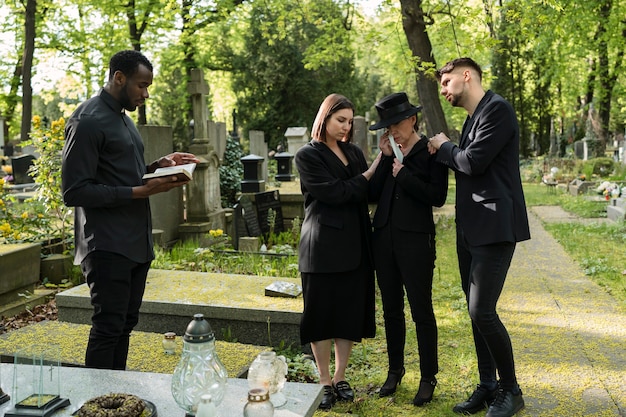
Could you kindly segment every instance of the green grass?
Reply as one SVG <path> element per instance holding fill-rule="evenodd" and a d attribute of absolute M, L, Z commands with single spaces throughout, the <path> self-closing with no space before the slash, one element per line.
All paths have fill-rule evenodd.
<path fill-rule="evenodd" d="M 626 224 L 622 222 L 599 223 L 582 224 L 578 222 L 567 222 L 563 223 L 548 223 L 544 224 L 545 229 L 563 246 L 566 251 L 579 265 L 584 272 L 588 276 L 601 286 L 619 302 L 622 309 L 626 312 L 626 251 L 615 248 L 625 248 L 626 240 Z M 558 205 L 568 212 L 582 218 L 591 219 L 597 218 L 602 219 L 606 218 L 606 209 L 608 202 L 601 199 L 595 194 L 574 196 L 568 193 L 560 192 L 556 194 L 549 194 L 543 184 L 524 184 L 525 196 L 529 207 L 541 205 Z"/>

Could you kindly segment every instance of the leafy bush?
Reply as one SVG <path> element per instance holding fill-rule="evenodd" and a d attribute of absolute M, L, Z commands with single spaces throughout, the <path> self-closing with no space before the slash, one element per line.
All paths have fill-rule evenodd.
<path fill-rule="evenodd" d="M 241 160 L 243 153 L 240 143 L 229 136 L 226 142 L 226 146 L 223 159 L 223 164 L 219 167 L 220 181 L 220 190 L 222 203 L 222 207 L 233 207 L 237 201 L 237 193 L 241 191 L 241 181 L 243 177 L 243 167 Z"/>

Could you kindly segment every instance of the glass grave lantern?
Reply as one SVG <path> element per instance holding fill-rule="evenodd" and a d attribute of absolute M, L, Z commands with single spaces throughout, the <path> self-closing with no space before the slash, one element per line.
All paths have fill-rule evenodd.
<path fill-rule="evenodd" d="M 217 355 L 215 348 L 215 337 L 210 325 L 204 318 L 203 314 L 195 314 L 192 321 L 187 326 L 183 339 L 183 350 L 181 358 L 172 376 L 171 390 L 175 401 L 186 413 L 186 417 L 195 416 L 203 395 L 210 395 L 212 403 L 217 407 L 223 400 L 227 379 L 227 371 Z"/>
<path fill-rule="evenodd" d="M 46 417 L 51 415 L 59 409 L 66 407 L 70 404 L 69 400 L 60 397 L 60 346 L 52 345 L 43 350 L 39 350 L 32 348 L 25 348 L 17 352 L 14 357 L 13 387 L 12 398 L 14 407 L 5 412 L 4 417 L 37 416 Z"/>
<path fill-rule="evenodd" d="M 5 403 L 10 400 L 10 398 L 9 394 L 5 393 L 2 388 L 1 385 L 2 378 L 1 367 L 0 368 L 0 405 L 4 404 Z"/>

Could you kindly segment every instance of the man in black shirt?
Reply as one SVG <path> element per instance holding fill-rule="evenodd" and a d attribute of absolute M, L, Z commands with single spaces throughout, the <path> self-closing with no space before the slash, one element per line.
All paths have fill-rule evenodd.
<path fill-rule="evenodd" d="M 126 369 L 130 333 L 137 323 L 148 271 L 154 257 L 149 196 L 187 184 L 173 176 L 153 179 L 144 182 L 141 176 L 160 167 L 199 162 L 193 154 L 177 152 L 166 156 L 146 166 L 143 158 L 144 148 L 142 140 L 133 122 L 125 113 L 143 105 L 153 78 L 153 68 L 148 59 L 139 52 L 130 50 L 116 53 L 110 60 L 108 82 L 98 95 L 79 105 L 67 123 L 65 133 L 66 143 L 63 151 L 62 184 L 64 201 L 67 206 L 75 207 L 75 236 L 76 248 L 75 263 L 80 265 L 89 287 L 94 311 L 85 360 L 86 367 L 109 369 Z"/>

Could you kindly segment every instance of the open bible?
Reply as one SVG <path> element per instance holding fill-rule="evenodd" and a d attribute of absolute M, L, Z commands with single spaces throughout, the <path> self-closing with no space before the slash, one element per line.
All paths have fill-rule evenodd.
<path fill-rule="evenodd" d="M 179 180 L 186 181 L 193 179 L 193 173 L 196 166 L 195 162 L 190 164 L 178 165 L 167 167 L 158 168 L 152 173 L 145 174 L 142 178 L 145 180 L 154 178 L 172 176 L 177 176 Z"/>

